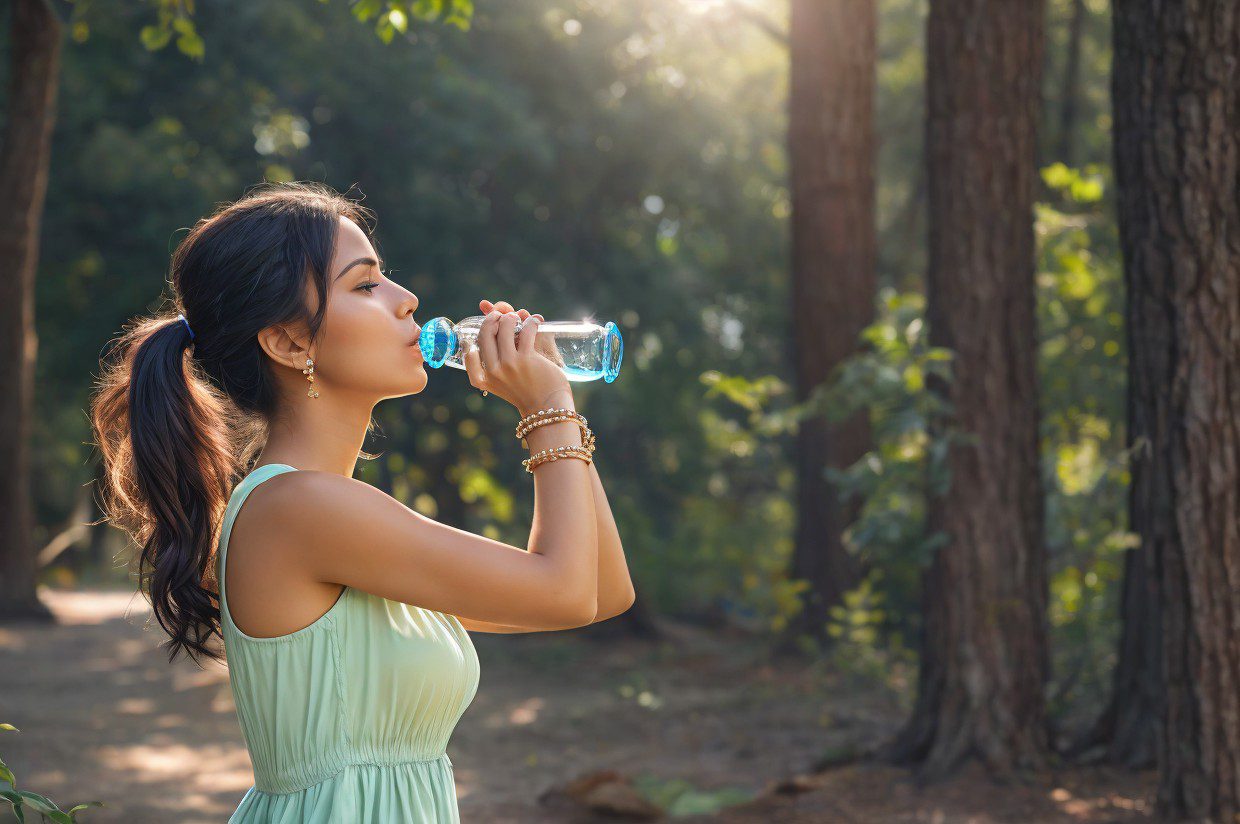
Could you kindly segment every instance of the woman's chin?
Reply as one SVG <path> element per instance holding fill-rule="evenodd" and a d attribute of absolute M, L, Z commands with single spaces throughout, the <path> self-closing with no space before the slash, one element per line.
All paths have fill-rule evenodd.
<path fill-rule="evenodd" d="M 425 369 L 419 366 L 418 370 L 408 383 L 405 394 L 415 394 L 424 390 L 429 382 L 429 376 Z"/>

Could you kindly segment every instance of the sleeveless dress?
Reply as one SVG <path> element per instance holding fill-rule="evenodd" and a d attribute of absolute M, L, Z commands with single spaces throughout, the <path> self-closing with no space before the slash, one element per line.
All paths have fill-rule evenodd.
<path fill-rule="evenodd" d="M 459 822 L 454 774 L 446 746 L 456 724 L 475 696 L 479 680 L 479 660 L 469 635 L 455 616 L 383 598 L 346 586 L 336 603 L 312 624 L 288 634 L 271 637 L 248 637 L 233 622 L 227 606 L 224 572 L 228 538 L 236 515 L 250 491 L 265 479 L 297 468 L 283 464 L 258 466 L 236 486 L 226 508 L 217 555 L 222 633 L 232 695 L 254 771 L 254 782 L 228 820 L 229 824 L 318 824 L 388 822 Z"/>

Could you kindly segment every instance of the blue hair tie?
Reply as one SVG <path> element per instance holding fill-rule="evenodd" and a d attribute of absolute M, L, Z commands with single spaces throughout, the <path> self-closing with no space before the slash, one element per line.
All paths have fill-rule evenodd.
<path fill-rule="evenodd" d="M 178 314 L 178 319 L 183 323 L 191 338 L 191 342 L 194 340 L 195 336 L 186 319 L 183 314 Z"/>

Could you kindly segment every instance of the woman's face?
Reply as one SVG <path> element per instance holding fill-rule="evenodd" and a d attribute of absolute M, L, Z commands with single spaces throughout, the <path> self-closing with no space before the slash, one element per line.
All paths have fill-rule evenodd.
<path fill-rule="evenodd" d="M 412 319 L 419 302 L 414 294 L 381 273 L 382 264 L 363 230 L 351 220 L 341 216 L 335 254 L 329 269 L 329 298 L 320 334 L 313 348 L 315 387 L 325 400 L 329 393 L 339 393 L 337 397 L 355 396 L 359 401 L 369 402 L 416 393 L 424 389 L 428 379 L 418 341 L 420 326 Z M 310 307 L 317 307 L 317 295 L 308 284 Z"/>

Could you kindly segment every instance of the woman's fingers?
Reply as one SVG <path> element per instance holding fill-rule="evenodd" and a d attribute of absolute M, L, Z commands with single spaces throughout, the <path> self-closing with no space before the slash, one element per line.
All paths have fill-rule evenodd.
<path fill-rule="evenodd" d="M 494 303 L 486 299 L 482 299 L 479 304 L 482 312 L 486 314 L 493 310 L 497 310 L 501 312 L 509 312 L 514 311 L 512 305 L 506 301 L 501 301 Z M 522 321 L 531 316 L 537 317 L 541 320 L 546 320 L 541 314 L 528 312 L 530 311 L 524 308 L 516 311 Z"/>
<path fill-rule="evenodd" d="M 493 309 L 502 312 L 500 313 L 513 311 L 512 305 L 506 301 L 492 302 L 483 298 L 480 302 L 480 307 L 484 313 L 488 313 Z"/>
<path fill-rule="evenodd" d="M 479 303 L 480 309 L 489 317 L 496 313 L 501 313 L 495 331 L 496 355 L 494 360 L 488 361 L 499 365 L 511 358 L 515 358 L 521 345 L 520 337 L 524 335 L 527 320 L 534 318 L 543 323 L 545 318 L 540 314 L 531 312 L 527 309 L 514 310 L 510 303 L 503 300 L 496 302 L 481 298 Z M 487 350 L 484 346 L 482 353 L 483 360 L 487 361 Z M 515 315 L 515 321 L 506 319 L 511 315 Z M 536 331 L 530 335 L 536 335 Z"/>
<path fill-rule="evenodd" d="M 485 376 L 481 364 L 478 347 L 472 346 L 466 352 L 463 358 L 469 380 L 472 385 L 479 389 L 488 389 Z"/>
<path fill-rule="evenodd" d="M 492 311 L 485 318 L 480 328 L 477 344 L 480 350 L 481 363 L 483 370 L 495 370 L 500 364 L 496 338 L 498 324 L 501 314 L 497 311 Z"/>
<path fill-rule="evenodd" d="M 534 351 L 534 341 L 537 334 L 537 329 L 540 322 L 535 318 L 527 318 L 518 336 L 517 348 L 520 352 L 529 353 Z"/>
<path fill-rule="evenodd" d="M 517 356 L 516 347 L 516 335 L 515 328 L 519 319 L 516 313 L 511 311 L 506 313 L 499 319 L 497 332 L 499 355 L 499 363 L 506 364 L 515 362 Z"/>

